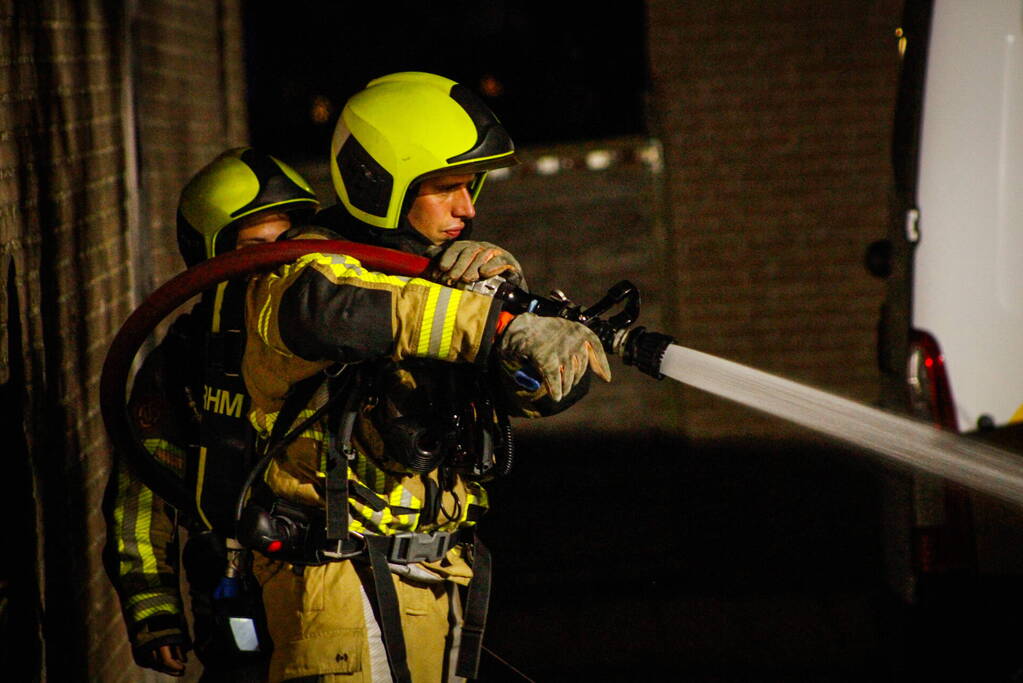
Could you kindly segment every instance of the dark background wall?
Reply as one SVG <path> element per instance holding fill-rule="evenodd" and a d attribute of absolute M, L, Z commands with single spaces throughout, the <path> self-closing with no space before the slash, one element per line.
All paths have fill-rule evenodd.
<path fill-rule="evenodd" d="M 898 65 L 894 36 L 900 0 L 739 2 L 515 3 L 455 3 L 447 19 L 418 6 L 398 15 L 383 8 L 327 5 L 281 15 L 276 4 L 153 0 L 31 3 L 0 0 L 0 252 L 3 258 L 0 379 L 13 448 L 2 450 L 7 500 L 20 500 L 17 533 L 23 552 L 5 554 L 3 588 L 7 662 L 24 662 L 47 680 L 137 681 L 116 604 L 99 564 L 102 530 L 98 504 L 110 462 L 97 408 L 97 381 L 106 346 L 139 297 L 179 269 L 173 238 L 174 205 L 183 181 L 222 148 L 251 139 L 301 168 L 330 202 L 322 155 L 339 103 L 372 76 L 402 68 L 436 69 L 482 90 L 521 144 L 523 165 L 489 181 L 480 204 L 479 237 L 501 243 L 520 256 L 535 288 L 558 287 L 580 302 L 591 302 L 619 278 L 633 279 L 645 293 L 644 324 L 676 334 L 680 343 L 868 401 L 875 399 L 874 324 L 883 292 L 861 266 L 864 247 L 886 233 L 891 122 Z M 498 562 L 490 646 L 539 680 L 651 680 L 670 672 L 695 680 L 907 680 L 905 655 L 919 631 L 895 614 L 883 587 L 882 467 L 861 453 L 821 442 L 801 430 L 669 382 L 656 383 L 615 362 L 615 383 L 596 387 L 586 403 L 559 418 L 522 425 L 519 467 L 494 489 L 495 511 L 486 525 Z M 953 654 L 962 623 L 929 671 L 963 672 Z M 998 636 L 970 650 L 1005 669 Z M 510 680 L 507 670 L 488 658 L 486 680 Z M 288 122 L 316 112 L 324 119 L 307 127 Z M 591 153 L 606 154 L 607 168 L 590 168 Z M 358 58 L 339 58 L 347 35 Z M 427 36 L 454 34 L 441 49 Z"/>
<path fill-rule="evenodd" d="M 4 413 L 2 494 L 9 507 L 13 543 L 3 551 L 0 591 L 4 675 L 11 680 L 96 681 L 139 681 L 141 671 L 132 665 L 116 599 L 99 563 L 104 537 L 100 503 L 109 467 L 109 454 L 98 405 L 98 381 L 106 347 L 140 297 L 180 269 L 174 238 L 174 209 L 180 188 L 190 175 L 224 147 L 247 140 L 242 64 L 240 7 L 234 1 L 135 2 L 3 0 L 0 4 L 0 297 L 0 370 Z"/>
<path fill-rule="evenodd" d="M 680 286 L 672 298 L 680 335 L 688 345 L 866 401 L 875 398 L 874 325 L 883 290 L 862 268 L 864 245 L 885 230 L 890 179 L 889 140 L 898 63 L 894 35 L 901 3 L 894 1 L 726 3 L 713 5 L 651 1 L 649 44 L 654 127 L 664 146 L 671 221 L 669 231 Z M 720 437 L 740 432 L 760 436 L 787 429 L 776 422 L 763 422 L 702 395 L 687 392 L 686 423 L 692 432 Z"/>

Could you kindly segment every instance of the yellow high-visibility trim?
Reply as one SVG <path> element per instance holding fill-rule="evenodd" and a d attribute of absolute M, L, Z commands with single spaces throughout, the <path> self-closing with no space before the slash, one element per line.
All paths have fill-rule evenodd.
<path fill-rule="evenodd" d="M 259 337 L 266 343 L 270 344 L 269 332 L 270 320 L 272 315 L 273 305 L 273 292 L 272 288 L 268 288 L 267 293 L 266 300 L 259 312 L 257 320 L 257 329 Z"/>
<path fill-rule="evenodd" d="M 477 482 L 466 482 L 466 508 L 463 512 L 463 519 L 468 513 L 468 506 L 471 504 L 485 509 L 489 509 L 489 501 L 487 492 L 485 488 Z"/>
<path fill-rule="evenodd" d="M 212 529 L 212 525 L 206 516 L 202 508 L 202 496 L 203 484 L 205 476 L 205 469 L 207 453 L 207 447 L 200 447 L 196 489 L 195 492 L 195 498 L 196 508 L 203 522 L 207 528 Z"/>
<path fill-rule="evenodd" d="M 256 430 L 258 434 L 261 438 L 267 438 L 272 431 L 277 418 L 280 412 L 278 411 L 267 413 L 255 409 L 250 411 L 249 416 L 249 421 Z"/>
<path fill-rule="evenodd" d="M 156 438 L 142 439 L 143 447 L 155 460 L 165 466 L 174 470 L 179 476 L 183 476 L 186 455 L 184 450 L 179 447 L 175 444 L 164 439 Z"/>
<path fill-rule="evenodd" d="M 1013 423 L 1023 421 L 1023 405 L 1021 405 L 1013 415 L 1008 422 Z"/>
<path fill-rule="evenodd" d="M 428 281 L 416 278 L 411 280 L 407 278 L 378 272 L 365 269 L 358 260 L 350 256 L 343 254 L 310 253 L 302 256 L 293 264 L 286 267 L 285 273 L 310 265 L 318 265 L 327 268 L 336 279 L 353 279 L 374 284 L 386 284 L 400 288 L 409 283 L 424 284 L 433 284 Z"/>
<path fill-rule="evenodd" d="M 256 330 L 261 340 L 272 346 L 270 335 L 270 325 L 276 305 L 274 299 L 278 281 L 288 278 L 301 269 L 312 266 L 321 271 L 325 271 L 336 280 L 350 280 L 373 285 L 384 285 L 400 289 L 410 286 L 427 287 L 431 297 L 436 298 L 439 285 L 424 279 L 390 275 L 365 269 L 357 259 L 344 254 L 331 254 L 314 252 L 304 255 L 292 263 L 284 266 L 277 272 L 268 276 L 265 298 L 257 316 Z M 285 349 L 277 349 L 282 353 L 291 356 Z"/>
<path fill-rule="evenodd" d="M 390 506 L 397 506 L 418 509 L 421 507 L 415 497 L 404 487 L 399 485 L 394 488 L 389 497 L 388 502 Z M 405 513 L 394 516 L 395 523 L 406 529 L 413 530 L 418 524 L 420 515 L 417 513 Z"/>
<path fill-rule="evenodd" d="M 168 593 L 167 589 L 161 590 L 147 591 L 132 595 L 127 598 L 127 606 L 130 608 L 136 608 L 141 604 L 147 602 L 155 602 L 158 607 L 162 603 L 167 605 L 171 611 L 178 612 L 176 608 L 178 603 L 175 595 Z M 154 608 L 144 608 L 148 610 Z"/>
<path fill-rule="evenodd" d="M 228 282 L 225 281 L 218 284 L 217 287 L 214 302 L 211 328 L 211 332 L 216 333 L 220 333 L 221 317 L 221 310 L 224 296 Z"/>
<path fill-rule="evenodd" d="M 424 356 L 428 354 L 434 321 L 434 317 L 440 292 L 439 287 L 431 287 L 428 291 L 428 296 L 424 312 L 423 312 L 419 338 L 417 348 L 417 355 Z"/>
<path fill-rule="evenodd" d="M 152 516 L 153 495 L 151 491 L 140 484 L 133 486 L 133 480 L 126 469 L 121 469 L 118 474 L 118 503 L 115 507 L 114 516 L 116 527 L 119 531 L 117 539 L 118 552 L 121 558 L 119 565 L 122 576 L 141 573 L 146 582 L 152 586 L 159 586 L 159 579 L 157 569 L 157 562 L 149 535 L 149 529 Z M 132 501 L 137 507 L 133 526 L 129 529 L 125 528 L 125 501 Z M 134 539 L 138 557 L 126 557 L 126 538 Z M 137 490 L 138 496 L 130 496 L 135 492 L 128 489 Z"/>
<path fill-rule="evenodd" d="M 179 614 L 178 610 L 173 608 L 169 605 L 162 605 L 142 610 L 134 614 L 137 621 L 141 621 L 153 615 L 162 613 Z"/>
<path fill-rule="evenodd" d="M 156 614 L 165 613 L 176 615 L 181 613 L 178 602 L 174 597 L 163 593 L 150 592 L 137 595 L 132 597 L 129 603 L 129 608 L 135 621 L 141 621 Z M 148 602 L 154 603 L 149 605 L 139 606 Z"/>
<path fill-rule="evenodd" d="M 150 529 L 152 518 L 153 492 L 147 487 L 140 485 L 138 499 L 138 510 L 134 532 L 135 539 L 142 564 L 143 573 L 151 584 L 155 584 L 157 580 L 157 563 L 150 537 Z"/>
<path fill-rule="evenodd" d="M 126 469 L 121 469 L 118 473 L 118 484 L 117 503 L 114 510 L 114 519 L 117 530 L 118 528 L 117 540 L 118 554 L 121 558 L 125 558 L 124 525 L 124 505 L 129 479 Z M 132 563 L 126 559 L 120 560 L 120 574 L 123 576 L 128 574 L 132 568 Z"/>
<path fill-rule="evenodd" d="M 438 353 L 438 358 L 446 360 L 450 353 L 456 319 L 462 293 L 462 290 L 452 290 L 444 320 L 441 338 L 441 344 Z"/>

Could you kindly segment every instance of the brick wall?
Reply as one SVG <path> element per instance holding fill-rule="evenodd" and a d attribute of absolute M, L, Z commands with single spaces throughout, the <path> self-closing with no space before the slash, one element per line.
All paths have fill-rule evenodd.
<path fill-rule="evenodd" d="M 105 472 L 103 434 L 94 395 L 105 341 L 128 310 L 131 274 L 125 237 L 121 93 L 116 60 L 109 36 L 115 25 L 99 3 L 4 3 L 0 11 L 6 97 L 0 103 L 0 138 L 4 147 L 0 240 L 13 268 L 14 297 L 20 314 L 21 346 L 25 351 L 20 357 L 7 357 L 24 384 L 9 394 L 24 400 L 27 454 L 16 450 L 9 455 L 31 458 L 31 481 L 17 483 L 33 489 L 36 513 L 20 519 L 35 526 L 36 585 L 10 585 L 13 601 L 31 593 L 53 655 L 44 676 L 68 681 L 87 669 L 88 639 L 73 636 L 72 623 L 81 634 L 92 627 L 94 608 L 109 604 L 109 591 L 101 584 L 96 547 L 102 536 L 98 518 L 88 512 L 97 509 Z M 40 661 L 24 661 L 29 667 L 41 667 Z"/>
<path fill-rule="evenodd" d="M 862 266 L 866 245 L 887 232 L 891 126 L 898 65 L 894 34 L 901 9 L 900 0 L 817 3 L 809 1 L 684 3 L 648 1 L 649 126 L 652 139 L 623 139 L 519 150 L 523 163 L 504 178 L 490 180 L 480 200 L 476 238 L 498 242 L 520 257 L 535 289 L 562 288 L 578 302 L 590 303 L 619 278 L 633 279 L 644 293 L 643 325 L 675 335 L 682 344 L 867 402 L 877 398 L 879 378 L 875 358 L 875 327 L 884 289 Z M 522 425 L 523 430 L 665 431 L 695 438 L 806 436 L 799 428 L 669 381 L 657 383 L 614 361 L 615 381 L 609 388 L 598 383 L 584 406 L 551 419 Z M 328 204 L 334 199 L 325 164 L 302 166 Z M 602 148 L 617 157 L 608 168 L 590 169 L 585 162 L 586 154 Z M 637 149 L 661 150 L 656 166 L 637 160 Z"/>
<path fill-rule="evenodd" d="M 838 1 L 680 3 L 650 0 L 648 7 L 652 129 L 664 145 L 670 212 L 669 231 L 678 286 L 674 301 L 680 340 L 686 345 L 862 400 L 875 399 L 874 325 L 883 293 L 881 283 L 870 278 L 861 264 L 866 244 L 885 233 L 889 182 L 889 144 L 897 68 L 894 34 L 902 4 L 896 0 Z M 699 392 L 685 393 L 684 428 L 692 436 L 777 435 L 792 429 L 776 420 L 766 419 Z"/>
<path fill-rule="evenodd" d="M 643 297 L 639 323 L 659 332 L 670 330 L 668 261 L 659 245 L 664 243 L 661 203 L 661 151 L 657 142 L 641 138 L 626 138 L 520 151 L 521 164 L 511 169 L 507 177 L 488 180 L 478 207 L 477 238 L 502 244 L 520 259 L 532 290 L 544 295 L 558 288 L 583 307 L 596 303 L 616 281 L 627 279 L 638 287 Z M 677 389 L 669 383 L 658 383 L 612 357 L 613 382 L 609 385 L 593 377 L 590 393 L 581 405 L 551 418 L 519 423 L 518 430 L 523 436 L 568 430 L 604 433 L 625 432 L 678 431 Z"/>
<path fill-rule="evenodd" d="M 644 293 L 643 325 L 674 334 L 682 344 L 866 402 L 877 398 L 879 379 L 875 358 L 875 328 L 885 286 L 862 266 L 866 245 L 887 233 L 890 141 L 898 63 L 894 33 L 900 18 L 902 0 L 749 2 L 685 3 L 650 0 L 647 4 L 650 83 L 649 130 L 654 140 L 624 139 L 520 150 L 524 163 L 503 180 L 489 180 L 480 202 L 476 237 L 501 243 L 520 257 L 535 288 L 561 287 L 579 302 L 591 302 L 620 277 L 635 280 Z M 614 361 L 615 381 L 611 387 L 597 385 L 584 406 L 552 419 L 523 425 L 522 430 L 666 431 L 699 439 L 807 436 L 798 427 L 670 382 L 656 383 Z M 663 171 L 642 163 L 616 163 L 601 171 L 587 168 L 584 157 L 594 149 L 608 149 L 626 159 L 625 150 L 659 144 Z M 328 204 L 334 199 L 324 164 L 302 166 Z M 536 166 L 558 162 L 557 172 L 545 174 Z"/>
<path fill-rule="evenodd" d="M 141 672 L 131 664 L 117 602 L 99 563 L 104 531 L 99 507 L 110 464 L 98 402 L 98 379 L 108 343 L 136 302 L 136 294 L 180 269 L 173 252 L 174 203 L 184 179 L 226 145 L 243 143 L 245 132 L 241 64 L 240 10 L 236 1 L 202 2 L 141 1 L 128 13 L 120 3 L 59 0 L 37 3 L 0 0 L 0 292 L 0 380 L 4 395 L 22 406 L 24 448 L 7 448 L 0 458 L 28 458 L 28 464 L 7 460 L 4 473 L 25 471 L 24 479 L 4 484 L 32 501 L 17 519 L 35 545 L 9 554 L 2 579 L 3 599 L 29 620 L 3 632 L 11 666 L 38 669 L 40 680 L 140 680 Z M 161 245 L 154 259 L 145 247 Z M 9 434 L 8 444 L 23 441 Z"/>
<path fill-rule="evenodd" d="M 247 143 L 247 128 L 244 104 L 244 76 L 241 45 L 241 15 L 238 0 L 225 0 L 220 2 L 151 0 L 140 3 L 133 34 L 136 52 L 136 99 L 139 140 L 140 185 L 143 193 L 141 208 L 141 233 L 145 250 L 152 255 L 153 272 L 144 273 L 143 292 L 150 291 L 183 267 L 176 243 L 176 207 L 180 190 L 191 176 L 227 146 Z"/>

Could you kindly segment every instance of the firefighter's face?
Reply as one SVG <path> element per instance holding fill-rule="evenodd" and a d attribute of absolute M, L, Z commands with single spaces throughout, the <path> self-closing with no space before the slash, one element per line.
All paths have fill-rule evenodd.
<path fill-rule="evenodd" d="M 288 215 L 282 212 L 269 211 L 255 214 L 242 220 L 239 226 L 236 242 L 236 249 L 275 241 L 279 235 L 291 227 L 291 221 Z"/>
<path fill-rule="evenodd" d="M 475 176 L 471 174 L 460 174 L 428 178 L 420 184 L 419 191 L 408 214 L 409 224 L 434 245 L 441 245 L 457 238 L 466 227 L 466 221 L 475 217 L 475 210 L 469 188 Z"/>

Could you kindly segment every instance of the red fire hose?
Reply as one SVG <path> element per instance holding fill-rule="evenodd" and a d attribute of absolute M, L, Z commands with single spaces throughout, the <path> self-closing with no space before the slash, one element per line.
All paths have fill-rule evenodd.
<path fill-rule="evenodd" d="M 225 254 L 201 263 L 176 276 L 154 291 L 129 317 L 117 333 L 107 353 L 100 380 L 101 413 L 114 451 L 129 460 L 138 475 L 158 496 L 179 509 L 190 509 L 193 502 L 183 480 L 156 462 L 136 439 L 127 414 L 126 388 L 129 372 L 139 348 L 163 319 L 191 298 L 223 281 L 235 279 L 294 261 L 308 253 L 344 254 L 357 259 L 368 269 L 396 275 L 415 277 L 423 274 L 429 263 L 428 259 L 399 251 L 352 242 L 332 240 L 293 240 L 255 246 Z"/>

